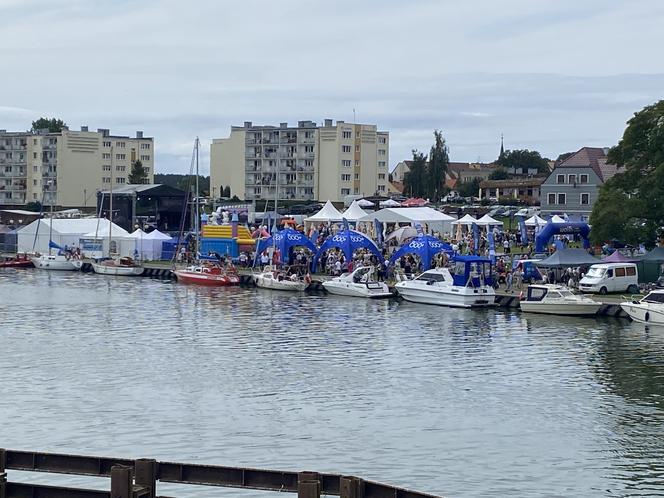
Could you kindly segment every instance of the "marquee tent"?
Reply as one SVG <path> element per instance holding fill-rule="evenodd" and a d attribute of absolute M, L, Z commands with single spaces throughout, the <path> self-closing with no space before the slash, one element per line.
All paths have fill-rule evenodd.
<path fill-rule="evenodd" d="M 400 227 L 393 231 L 386 237 L 385 242 L 395 239 L 400 243 L 401 243 L 405 240 L 416 237 L 418 234 L 417 230 L 414 227 L 406 226 L 404 227 Z"/>
<path fill-rule="evenodd" d="M 409 208 L 388 208 L 382 209 L 374 213 L 371 213 L 359 220 L 361 222 L 373 222 L 375 219 L 382 223 L 409 223 L 413 226 L 418 223 L 422 225 L 426 224 L 430 231 L 434 230 L 442 233 L 451 231 L 451 224 L 454 220 L 453 217 L 429 207 Z"/>
<path fill-rule="evenodd" d="M 346 209 L 342 215 L 347 221 L 355 222 L 364 217 L 367 216 L 368 213 L 363 210 L 359 205 L 358 201 L 354 200 L 350 206 Z"/>
<path fill-rule="evenodd" d="M 659 262 L 664 262 L 664 247 L 657 246 L 641 258 L 640 261 Z"/>
<path fill-rule="evenodd" d="M 381 208 L 400 207 L 401 203 L 392 199 L 388 199 L 380 202 L 379 205 Z"/>
<path fill-rule="evenodd" d="M 480 226 L 502 226 L 503 224 L 504 223 L 493 218 L 488 214 L 486 214 L 477 220 L 477 225 Z"/>
<path fill-rule="evenodd" d="M 552 223 L 566 223 L 567 221 L 563 218 L 558 215 L 553 215 L 550 219 L 549 221 Z"/>
<path fill-rule="evenodd" d="M 569 249 L 560 249 L 550 256 L 542 260 L 535 263 L 537 267 L 555 268 L 585 266 L 601 263 L 601 261 L 593 257 L 584 249 L 573 248 Z"/>
<path fill-rule="evenodd" d="M 610 263 L 635 262 L 638 260 L 632 259 L 625 256 L 617 250 L 613 252 L 613 253 L 602 260 L 603 263 Z"/>
<path fill-rule="evenodd" d="M 547 224 L 547 220 L 546 220 L 536 215 L 533 216 L 525 220 L 525 225 L 528 226 L 543 226 Z"/>
<path fill-rule="evenodd" d="M 466 214 L 461 218 L 452 222 L 452 225 L 463 225 L 470 226 L 473 224 L 477 224 L 478 220 L 469 214 Z"/>
<path fill-rule="evenodd" d="M 136 239 L 128 232 L 114 223 L 111 228 L 112 243 L 109 250 L 109 225 L 107 219 L 105 224 L 100 223 L 99 227 L 87 233 L 83 234 L 79 237 L 78 244 L 84 257 L 93 258 L 98 258 L 108 256 L 109 252 L 116 255 L 134 257 L 136 254 Z"/>
<path fill-rule="evenodd" d="M 362 208 L 370 207 L 374 207 L 375 205 L 374 203 L 368 200 L 364 199 L 359 199 L 357 202 L 358 205 Z"/>
<path fill-rule="evenodd" d="M 305 218 L 304 222 L 310 223 L 333 222 L 337 222 L 342 220 L 342 215 L 334 206 L 329 200 L 325 203 L 324 207 L 315 214 L 309 217 Z"/>
<path fill-rule="evenodd" d="M 421 234 L 402 246 L 392 254 L 389 262 L 391 266 L 401 257 L 407 254 L 415 254 L 419 256 L 422 262 L 422 270 L 426 271 L 430 268 L 434 256 L 442 251 L 453 256 L 454 252 L 450 245 L 443 242 L 433 236 Z"/>
<path fill-rule="evenodd" d="M 130 235 L 135 239 L 135 247 L 140 259 L 143 260 L 157 260 L 161 259 L 163 243 L 166 241 L 171 241 L 173 238 L 157 230 L 155 230 L 149 233 L 144 232 L 140 229 L 138 229 Z"/>
<path fill-rule="evenodd" d="M 374 242 L 364 234 L 353 230 L 346 229 L 341 231 L 336 234 L 328 236 L 318 250 L 313 260 L 312 267 L 312 271 L 316 272 L 316 266 L 320 257 L 327 251 L 334 248 L 342 249 L 346 261 L 352 261 L 353 253 L 359 249 L 367 249 L 371 252 L 381 261 L 383 257 L 380 251 Z"/>

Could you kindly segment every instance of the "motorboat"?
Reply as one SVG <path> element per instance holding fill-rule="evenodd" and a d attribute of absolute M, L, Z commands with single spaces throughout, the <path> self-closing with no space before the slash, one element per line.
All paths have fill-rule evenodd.
<path fill-rule="evenodd" d="M 296 274 L 289 274 L 285 271 L 274 268 L 270 266 L 266 266 L 262 272 L 252 275 L 252 277 L 257 287 L 276 290 L 295 291 L 303 292 L 308 287 L 309 283 L 307 278 L 303 279 Z"/>
<path fill-rule="evenodd" d="M 117 259 L 105 259 L 97 262 L 93 262 L 92 265 L 94 272 L 98 274 L 120 276 L 139 276 L 144 272 L 144 268 L 130 257 L 121 257 Z"/>
<path fill-rule="evenodd" d="M 198 265 L 193 265 L 183 269 L 173 271 L 177 278 L 177 281 L 186 284 L 195 284 L 211 286 L 227 286 L 238 285 L 240 282 L 240 278 L 237 272 L 232 268 L 224 268 L 216 264 L 200 264 Z"/>
<path fill-rule="evenodd" d="M 525 312 L 571 316 L 595 315 L 602 305 L 590 298 L 581 295 L 575 294 L 567 287 L 559 285 L 549 284 L 528 285 L 527 293 L 520 302 L 520 309 Z"/>
<path fill-rule="evenodd" d="M 374 266 L 360 266 L 350 273 L 346 273 L 327 281 L 322 284 L 326 291 L 332 294 L 357 297 L 370 298 L 386 298 L 393 295 L 385 283 L 375 280 L 373 277 L 375 270 Z"/>
<path fill-rule="evenodd" d="M 664 326 L 664 290 L 652 290 L 644 297 L 639 300 L 627 301 L 620 304 L 623 311 L 629 315 L 632 320 L 641 323 Z"/>
<path fill-rule="evenodd" d="M 493 286 L 493 277 L 491 273 L 491 263 L 489 259 L 476 256 L 456 256 L 453 260 L 453 266 L 426 270 L 414 279 L 398 282 L 395 286 L 398 293 L 407 301 L 426 304 L 467 308 L 474 307 L 485 307 L 494 305 L 495 299 L 495 292 Z"/>
<path fill-rule="evenodd" d="M 25 254 L 19 254 L 12 258 L 6 258 L 0 261 L 0 268 L 30 268 L 34 267 L 32 260 Z"/>
<path fill-rule="evenodd" d="M 68 255 L 52 254 L 45 254 L 33 256 L 30 259 L 35 268 L 47 270 L 66 271 L 77 271 L 81 269 L 82 265 L 82 260 L 74 258 Z"/>

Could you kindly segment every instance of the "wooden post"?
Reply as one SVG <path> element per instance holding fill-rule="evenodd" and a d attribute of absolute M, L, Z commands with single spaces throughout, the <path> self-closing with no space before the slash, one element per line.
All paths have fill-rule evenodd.
<path fill-rule="evenodd" d="M 5 472 L 6 468 L 6 454 L 5 449 L 0 449 L 0 498 L 6 498 L 7 477 Z"/>
<path fill-rule="evenodd" d="M 321 494 L 321 486 L 319 473 L 315 472 L 306 471 L 298 473 L 298 498 L 320 498 Z"/>
<path fill-rule="evenodd" d="M 148 498 L 156 498 L 157 463 L 155 459 L 137 459 L 135 462 L 135 484 L 147 488 L 149 491 Z"/>
<path fill-rule="evenodd" d="M 133 493 L 132 470 L 130 467 L 116 465 L 111 468 L 111 498 L 132 498 Z"/>
<path fill-rule="evenodd" d="M 342 476 L 340 479 L 340 498 L 363 498 L 364 494 L 363 483 L 361 479 L 353 476 Z"/>

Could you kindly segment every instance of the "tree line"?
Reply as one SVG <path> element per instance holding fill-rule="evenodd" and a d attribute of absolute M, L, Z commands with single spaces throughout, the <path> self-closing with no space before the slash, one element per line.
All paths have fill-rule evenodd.
<path fill-rule="evenodd" d="M 441 131 L 435 129 L 434 134 L 434 143 L 431 148 L 428 156 L 417 150 L 412 150 L 413 158 L 409 171 L 404 174 L 404 194 L 413 197 L 423 197 L 438 202 L 441 196 L 446 192 L 445 181 L 445 175 L 447 171 L 449 163 L 449 149 L 443 136 Z"/>

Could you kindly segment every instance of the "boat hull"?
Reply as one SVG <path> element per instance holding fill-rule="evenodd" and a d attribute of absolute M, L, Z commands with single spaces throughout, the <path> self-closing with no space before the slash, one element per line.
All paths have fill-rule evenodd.
<path fill-rule="evenodd" d="M 352 297 L 368 298 L 373 299 L 388 298 L 394 295 L 389 290 L 385 284 L 374 287 L 373 289 L 366 284 L 358 283 L 350 283 L 331 281 L 327 281 L 322 284 L 325 290 L 331 294 Z"/>
<path fill-rule="evenodd" d="M 523 301 L 520 304 L 521 310 L 525 312 L 547 314 L 565 316 L 589 316 L 596 315 L 602 303 L 566 303 L 562 304 L 558 303 L 547 303 Z"/>
<path fill-rule="evenodd" d="M 664 326 L 664 311 L 660 305 L 658 310 L 655 306 L 651 306 L 647 304 L 624 302 L 620 304 L 623 311 L 635 322 L 651 325 Z"/>
<path fill-rule="evenodd" d="M 33 268 L 34 264 L 31 260 L 14 260 L 4 261 L 0 262 L 0 268 Z"/>
<path fill-rule="evenodd" d="M 286 279 L 280 280 L 260 275 L 254 275 L 253 278 L 257 287 L 262 288 L 276 290 L 300 292 L 304 291 L 308 285 L 307 283 L 299 281 L 291 281 Z"/>
<path fill-rule="evenodd" d="M 139 266 L 127 266 L 111 265 L 107 265 L 100 263 L 92 263 L 92 266 L 95 273 L 104 275 L 125 276 L 140 276 L 144 272 L 144 268 Z"/>
<path fill-rule="evenodd" d="M 82 265 L 82 261 L 56 257 L 57 256 L 39 256 L 31 258 L 32 263 L 35 268 L 47 270 L 62 271 L 77 271 L 81 269 Z"/>
<path fill-rule="evenodd" d="M 174 273 L 176 275 L 177 281 L 186 284 L 190 284 L 210 286 L 230 286 L 239 285 L 240 281 L 239 276 L 215 275 L 205 274 L 183 270 L 175 270 Z"/>
<path fill-rule="evenodd" d="M 427 289 L 425 286 L 409 286 L 407 282 L 401 282 L 396 285 L 397 292 L 407 301 L 416 303 L 442 306 L 467 308 L 478 307 L 486 307 L 493 306 L 495 302 L 495 293 L 492 288 L 481 288 L 477 289 L 465 288 L 440 289 L 432 288 Z"/>

